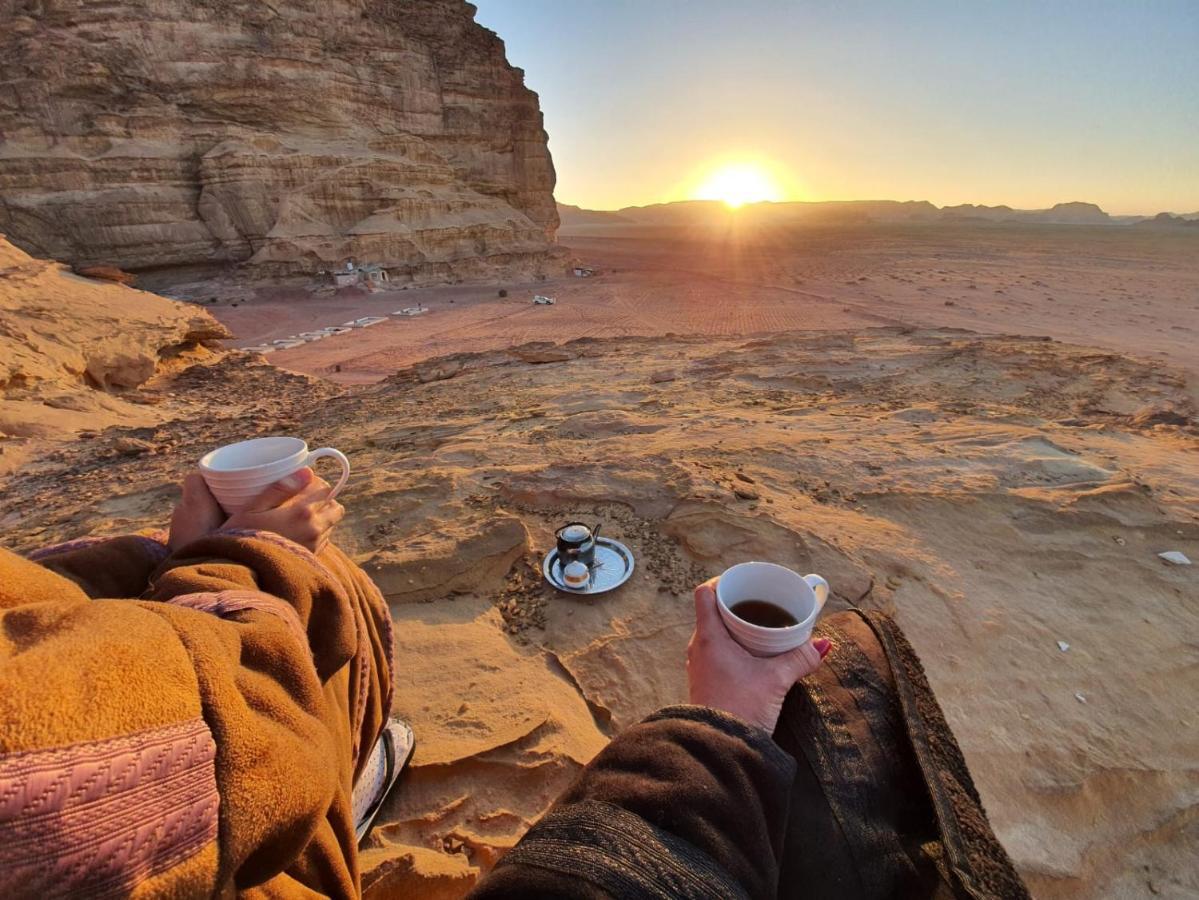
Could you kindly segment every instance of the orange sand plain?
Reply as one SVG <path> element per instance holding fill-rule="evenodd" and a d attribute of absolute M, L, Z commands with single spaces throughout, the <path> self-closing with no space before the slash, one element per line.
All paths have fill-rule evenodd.
<path fill-rule="evenodd" d="M 601 271 L 597 277 L 508 285 L 509 297 L 498 298 L 498 285 L 420 289 L 365 294 L 357 289 L 322 295 L 271 288 L 233 308 L 226 302 L 210 308 L 246 346 L 367 315 L 383 315 L 421 302 L 432 311 L 416 320 L 397 318 L 373 328 L 272 355 L 275 364 L 349 383 L 373 381 L 417 360 L 457 352 L 496 349 L 536 340 L 681 334 L 738 335 L 893 325 L 957 327 L 986 332 L 1044 335 L 1159 360 L 1199 372 L 1199 236 L 1140 227 L 1022 226 L 973 225 L 961 227 L 859 225 L 833 228 L 804 227 L 746 234 L 653 226 L 575 226 L 559 236 L 576 259 Z M 535 292 L 556 297 L 553 308 L 531 305 Z"/>

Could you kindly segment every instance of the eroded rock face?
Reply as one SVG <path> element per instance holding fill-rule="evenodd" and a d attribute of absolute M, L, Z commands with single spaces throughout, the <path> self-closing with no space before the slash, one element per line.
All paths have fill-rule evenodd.
<path fill-rule="evenodd" d="M 113 424 L 142 424 L 157 420 L 158 414 L 145 403 L 138 390 L 152 377 L 209 356 L 206 343 L 229 337 L 229 332 L 204 310 L 119 284 L 81 277 L 52 262 L 32 258 L 0 237 L 0 442 L 7 438 L 59 438 L 83 428 L 98 428 Z"/>
<path fill-rule="evenodd" d="M 507 64 L 501 39 L 473 21 L 474 7 L 460 0 L 291 0 L 269 5 L 238 0 L 161 0 L 152 4 L 18 1 L 0 36 L 0 76 L 8 87 L 0 98 L 0 230 L 29 252 L 81 264 L 114 264 L 129 270 L 245 264 L 253 275 L 298 275 L 341 266 L 348 260 L 383 264 L 399 280 L 433 281 L 485 276 L 496 267 L 531 274 L 557 264 L 549 252 L 559 220 L 552 196 L 555 175 L 536 94 L 524 87 L 522 71 Z"/>

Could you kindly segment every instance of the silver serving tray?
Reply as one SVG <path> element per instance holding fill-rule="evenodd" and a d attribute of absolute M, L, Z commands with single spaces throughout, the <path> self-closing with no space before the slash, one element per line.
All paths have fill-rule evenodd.
<path fill-rule="evenodd" d="M 559 555 L 556 547 L 550 550 L 543 561 L 543 574 L 547 582 L 556 588 L 567 593 L 581 595 L 598 594 L 613 590 L 626 582 L 634 572 L 634 558 L 630 550 L 620 542 L 601 536 L 596 543 L 595 563 L 591 568 L 590 582 L 586 587 L 574 588 L 568 586 L 561 580 L 561 568 L 558 563 Z"/>

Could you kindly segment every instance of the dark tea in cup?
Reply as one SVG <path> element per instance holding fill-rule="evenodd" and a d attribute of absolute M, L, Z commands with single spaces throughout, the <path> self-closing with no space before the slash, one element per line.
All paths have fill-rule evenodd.
<path fill-rule="evenodd" d="M 768 601 L 757 599 L 745 599 L 735 603 L 728 609 L 737 617 L 751 624 L 768 628 L 783 628 L 795 626 L 799 623 L 788 611 Z"/>

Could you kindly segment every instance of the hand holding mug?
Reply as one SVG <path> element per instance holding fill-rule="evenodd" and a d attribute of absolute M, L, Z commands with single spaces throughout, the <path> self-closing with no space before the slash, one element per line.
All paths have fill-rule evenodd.
<path fill-rule="evenodd" d="M 722 710 L 773 733 L 786 695 L 797 681 L 815 671 L 832 645 L 827 639 L 806 640 L 799 646 L 778 655 L 764 658 L 753 655 L 734 640 L 725 625 L 717 606 L 716 587 L 719 579 L 713 579 L 697 587 L 695 594 L 696 628 L 687 649 L 687 670 L 691 703 Z"/>
<path fill-rule="evenodd" d="M 239 512 L 228 518 L 200 475 L 194 472 L 184 480 L 183 498 L 175 510 L 171 520 L 169 546 L 174 550 L 221 527 L 274 532 L 318 553 L 329 543 L 332 529 L 344 517 L 344 507 L 333 498 L 330 486 L 305 466 L 265 488 Z"/>
<path fill-rule="evenodd" d="M 344 507 L 333 498 L 333 489 L 307 467 L 298 470 L 269 486 L 243 509 L 229 518 L 225 527 L 273 532 L 287 538 L 319 554 L 329 542 L 333 528 L 344 516 Z"/>

